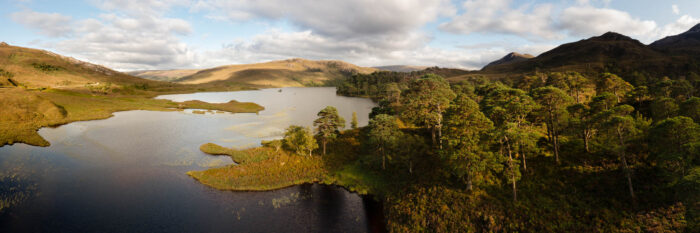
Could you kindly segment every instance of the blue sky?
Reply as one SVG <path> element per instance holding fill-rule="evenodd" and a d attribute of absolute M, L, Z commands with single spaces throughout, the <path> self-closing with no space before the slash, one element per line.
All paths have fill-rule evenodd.
<path fill-rule="evenodd" d="M 13 45 L 44 49 L 123 71 L 145 69 L 206 68 L 222 65 L 260 62 L 298 57 L 310 59 L 327 59 L 342 60 L 364 66 L 397 65 L 420 65 L 476 69 L 512 51 L 537 55 L 558 45 L 613 31 L 625 34 L 646 43 L 668 36 L 681 33 L 700 22 L 700 2 L 693 0 L 660 1 L 652 0 L 384 0 L 323 0 L 240 0 L 236 1 L 216 0 L 93 0 L 71 1 L 21 0 L 1 0 L 0 40 Z"/>

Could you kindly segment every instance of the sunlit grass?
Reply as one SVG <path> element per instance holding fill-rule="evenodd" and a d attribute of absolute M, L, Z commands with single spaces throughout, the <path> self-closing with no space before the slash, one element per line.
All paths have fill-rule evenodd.
<path fill-rule="evenodd" d="M 237 150 L 225 148 L 209 143 L 200 147 L 204 152 L 214 154 L 227 154 L 238 164 L 201 171 L 191 171 L 186 173 L 206 185 L 223 190 L 256 191 L 272 190 L 299 184 L 321 182 L 328 173 L 324 167 L 322 158 L 318 156 L 301 156 L 288 153 L 284 151 L 276 151 L 272 148 L 261 147 L 244 150 Z"/>
<path fill-rule="evenodd" d="M 211 143 L 201 145 L 200 150 L 206 153 L 214 155 L 229 155 L 236 164 L 202 171 L 189 171 L 189 175 L 206 185 L 223 190 L 254 191 L 272 190 L 305 183 L 318 183 L 338 185 L 344 187 L 349 190 L 361 194 L 377 194 L 385 192 L 387 185 L 385 179 L 356 162 L 356 153 L 358 130 L 344 131 L 341 136 L 328 145 L 330 149 L 328 155 L 301 156 L 282 150 L 278 150 L 273 146 L 261 147 L 239 150 L 224 147 Z"/>

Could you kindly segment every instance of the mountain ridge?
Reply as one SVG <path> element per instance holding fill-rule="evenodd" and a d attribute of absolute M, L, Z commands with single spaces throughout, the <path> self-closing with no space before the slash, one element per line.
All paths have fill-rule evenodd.
<path fill-rule="evenodd" d="M 484 67 L 479 73 L 500 76 L 504 76 L 541 71 L 574 71 L 595 73 L 604 72 L 624 73 L 637 71 L 661 75 L 665 74 L 682 75 L 691 72 L 700 72 L 700 66 L 694 65 L 698 63 L 698 55 L 700 55 L 700 40 L 688 39 L 689 35 L 700 37 L 700 23 L 688 31 L 675 36 L 670 36 L 650 44 L 646 45 L 637 40 L 625 35 L 613 32 L 609 32 L 596 36 L 574 42 L 562 44 L 533 58 L 504 64 L 498 64 Z M 660 44 L 671 44 L 672 49 L 663 48 Z M 678 47 L 679 39 L 683 42 L 684 47 Z"/>
<path fill-rule="evenodd" d="M 226 65 L 204 69 L 162 70 L 138 71 L 133 71 L 129 73 L 142 77 L 157 80 L 167 81 L 184 84 L 223 83 L 243 83 L 263 87 L 303 86 L 312 85 L 320 85 L 326 82 L 334 80 L 356 73 L 369 73 L 379 70 L 375 68 L 361 67 L 347 62 L 336 60 L 311 60 L 300 58 L 290 58 L 292 59 L 270 61 L 259 63 Z"/>
<path fill-rule="evenodd" d="M 652 43 L 648 46 L 658 51 L 673 54 L 682 54 L 700 58 L 700 24 L 698 24 L 693 27 L 687 31 L 677 35 L 669 36 Z"/>

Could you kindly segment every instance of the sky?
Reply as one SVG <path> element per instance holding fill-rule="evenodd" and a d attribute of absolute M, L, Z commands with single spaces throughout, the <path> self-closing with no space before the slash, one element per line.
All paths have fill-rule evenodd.
<path fill-rule="evenodd" d="M 625 34 L 646 44 L 670 35 L 682 33 L 700 22 L 700 1 L 694 0 L 373 0 L 100 0 L 65 1 L 44 0 L 0 0 L 0 40 L 12 45 L 43 49 L 122 71 L 153 69 L 209 68 L 223 65 L 253 63 L 301 57 L 314 60 L 341 60 L 363 66 L 406 65 L 431 66 L 476 69 L 511 52 L 528 53 L 536 56 L 561 44 L 597 36 L 609 31 Z"/>

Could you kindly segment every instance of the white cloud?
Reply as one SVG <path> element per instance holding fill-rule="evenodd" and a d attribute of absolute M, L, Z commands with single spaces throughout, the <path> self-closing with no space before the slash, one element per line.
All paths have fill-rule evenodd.
<path fill-rule="evenodd" d="M 560 17 L 560 26 L 563 30 L 567 30 L 572 35 L 585 37 L 599 35 L 609 31 L 621 33 L 630 36 L 643 36 L 653 32 L 657 26 L 655 21 L 647 20 L 642 20 L 633 17 L 627 12 L 606 8 L 596 8 L 589 6 L 575 6 L 564 9 Z"/>
<path fill-rule="evenodd" d="M 180 42 L 176 35 L 185 35 L 191 32 L 189 23 L 180 19 L 162 18 L 150 16 L 135 18 L 120 16 L 113 14 L 104 14 L 98 19 L 90 19 L 77 22 L 76 36 L 59 42 L 54 45 L 58 50 L 76 54 L 90 61 L 105 65 L 119 70 L 138 69 L 145 69 L 157 67 L 168 67 L 189 66 L 195 56 L 185 43 Z"/>
<path fill-rule="evenodd" d="M 515 9 L 511 7 L 511 0 L 494 0 L 490 1 L 478 0 L 470 0 L 464 2 L 462 6 L 464 13 L 454 18 L 449 22 L 440 25 L 441 29 L 452 33 L 469 34 L 475 32 L 497 33 L 504 34 L 511 34 L 533 39 L 558 39 L 563 36 L 556 30 L 551 15 L 553 6 L 549 4 L 527 5 Z"/>
<path fill-rule="evenodd" d="M 422 48 L 426 42 L 415 43 L 422 40 L 422 35 L 413 35 L 416 39 L 409 35 L 408 38 L 395 38 L 389 41 L 368 42 L 364 40 L 338 40 L 334 38 L 316 34 L 309 30 L 298 32 L 284 32 L 277 30 L 270 30 L 247 41 L 237 41 L 224 46 L 221 50 L 205 52 L 205 57 L 210 58 L 207 63 L 213 64 L 246 63 L 285 59 L 296 57 L 311 59 L 338 59 L 372 67 L 377 64 L 396 64 L 406 61 L 402 55 L 414 50 Z"/>
<path fill-rule="evenodd" d="M 71 23 L 72 17 L 63 15 L 56 13 L 43 13 L 26 10 L 19 12 L 15 12 L 10 15 L 11 19 L 17 22 L 35 29 L 39 31 L 39 33 L 52 37 L 60 37 L 69 36 L 73 31 Z"/>
<path fill-rule="evenodd" d="M 673 6 L 672 4 L 672 12 L 677 15 L 681 14 L 680 13 L 679 7 L 678 6 L 674 4 Z"/>
<path fill-rule="evenodd" d="M 514 35 L 535 42 L 554 41 L 568 37 L 581 38 L 597 36 L 610 31 L 627 35 L 647 43 L 659 39 L 664 36 L 673 35 L 686 31 L 697 23 L 697 19 L 687 15 L 683 15 L 676 21 L 663 26 L 652 20 L 641 19 L 621 10 L 609 8 L 610 0 L 579 0 L 557 12 L 553 9 L 560 9 L 550 4 L 541 4 L 519 3 L 522 5 L 515 5 L 513 0 L 467 0 L 462 5 L 464 12 L 452 18 L 448 22 L 441 24 L 439 28 L 445 31 L 458 34 L 469 34 L 474 33 Z M 673 5 L 671 10 L 678 15 L 680 11 L 677 5 Z"/>
<path fill-rule="evenodd" d="M 647 36 L 653 40 L 661 39 L 662 38 L 668 36 L 676 35 L 687 31 L 694 26 L 700 23 L 700 18 L 695 18 L 691 16 L 687 15 L 683 15 L 675 21 L 655 30 L 653 34 Z"/>
<path fill-rule="evenodd" d="M 90 0 L 93 4 L 105 13 L 96 18 L 69 22 L 73 24 L 70 37 L 50 45 L 54 49 L 97 63 L 121 70 L 198 67 L 204 67 L 235 63 L 247 63 L 294 57 L 302 57 L 312 59 L 340 59 L 347 60 L 398 63 L 403 61 L 401 56 L 416 50 L 422 50 L 431 39 L 430 35 L 422 32 L 421 27 L 443 15 L 454 14 L 449 0 L 424 1 L 420 0 L 396 0 L 376 1 L 370 0 L 326 1 L 303 0 L 292 3 L 282 0 L 259 1 L 247 0 L 236 1 L 208 0 L 191 1 L 187 0 Z M 286 21 L 294 25 L 296 31 L 286 32 L 270 30 L 249 40 L 232 42 L 218 51 L 195 51 L 179 39 L 178 35 L 188 35 L 193 30 L 187 21 L 164 16 L 174 6 L 191 6 L 190 11 L 207 14 L 212 17 L 234 21 Z"/>
<path fill-rule="evenodd" d="M 484 65 L 503 56 L 510 51 L 518 51 L 526 53 L 538 54 L 554 47 L 553 45 L 530 45 L 506 47 L 476 46 L 472 47 L 466 46 L 462 49 L 450 50 L 434 48 L 421 43 L 409 46 L 396 45 L 392 47 L 385 46 L 371 47 L 365 41 L 340 40 L 315 34 L 309 30 L 301 32 L 283 32 L 276 30 L 270 30 L 247 41 L 239 41 L 226 45 L 220 50 L 204 52 L 202 57 L 206 58 L 206 65 L 211 66 L 234 63 L 242 63 L 259 62 L 300 57 L 310 59 L 338 59 L 364 66 L 394 65 L 399 64 L 450 67 L 470 69 L 479 69 Z M 385 43 L 397 42 L 399 44 L 406 43 L 396 40 Z M 414 41 L 409 38 L 404 41 Z"/>
<path fill-rule="evenodd" d="M 73 20 L 69 17 L 55 13 L 51 14 L 37 12 L 25 11 L 13 14 L 15 20 L 37 29 L 48 35 L 63 38 L 57 42 L 50 42 L 49 46 L 63 53 L 67 53 L 86 60 L 120 70 L 143 69 L 158 67 L 171 67 L 190 66 L 196 55 L 183 43 L 175 35 L 186 35 L 192 32 L 190 24 L 185 20 L 152 16 L 131 17 L 114 14 L 103 14 L 96 18 L 81 20 Z"/>
<path fill-rule="evenodd" d="M 345 37 L 360 37 L 372 35 L 401 34 L 412 31 L 435 19 L 440 15 L 451 14 L 453 9 L 449 1 L 445 0 L 426 1 L 422 0 L 326 0 L 322 1 L 312 0 L 301 0 L 290 2 L 286 0 L 270 0 L 266 1 L 248 0 L 233 1 L 221 0 L 200 0 L 195 5 L 198 10 L 208 10 L 234 21 L 241 21 L 259 18 L 277 20 L 288 20 L 303 30 L 310 30 L 317 34 L 336 38 Z"/>

